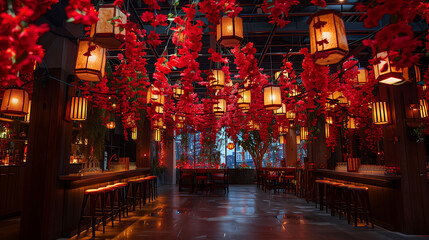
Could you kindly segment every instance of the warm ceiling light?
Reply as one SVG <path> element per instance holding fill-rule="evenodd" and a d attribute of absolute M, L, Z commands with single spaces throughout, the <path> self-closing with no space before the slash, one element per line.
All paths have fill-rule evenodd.
<path fill-rule="evenodd" d="M 238 107 L 242 108 L 246 108 L 250 106 L 251 100 L 251 90 L 241 89 L 238 90 L 239 97 L 237 102 L 238 106 Z"/>
<path fill-rule="evenodd" d="M 378 124 L 387 124 L 390 122 L 388 108 L 387 102 L 374 102 L 372 105 L 372 111 L 373 123 Z"/>
<path fill-rule="evenodd" d="M 137 127 L 133 127 L 132 129 L 131 136 L 132 140 L 137 140 L 137 136 L 138 128 Z"/>
<path fill-rule="evenodd" d="M 106 125 L 107 129 L 115 129 L 116 125 L 115 126 L 115 121 L 109 121 Z"/>
<path fill-rule="evenodd" d="M 75 74 L 80 80 L 87 81 L 96 82 L 101 81 L 104 76 L 105 72 L 106 58 L 106 52 L 105 48 L 103 48 L 94 44 L 91 44 L 89 40 L 80 40 L 79 43 L 78 52 L 76 60 L 75 70 Z M 94 45 L 96 46 L 94 50 L 90 52 L 90 56 L 83 55 L 88 52 L 88 48 Z"/>
<path fill-rule="evenodd" d="M 295 119 L 296 115 L 296 113 L 291 110 L 289 110 L 288 112 L 287 110 L 286 116 L 289 121 L 290 119 L 290 121 Z"/>
<path fill-rule="evenodd" d="M 216 117 L 221 117 L 226 111 L 226 103 L 225 99 L 218 99 L 216 103 L 213 106 L 213 113 L 214 113 Z"/>
<path fill-rule="evenodd" d="M 289 127 L 279 126 L 278 128 L 279 134 L 284 135 L 282 134 L 287 134 L 289 129 L 287 128 Z"/>
<path fill-rule="evenodd" d="M 285 144 L 286 143 L 286 139 L 284 135 L 280 135 L 279 138 L 280 145 L 281 144 Z"/>
<path fill-rule="evenodd" d="M 176 128 L 178 129 L 182 129 L 184 127 L 184 123 L 183 122 L 180 122 L 176 123 Z"/>
<path fill-rule="evenodd" d="M 281 107 L 282 107 L 281 90 L 279 86 L 277 85 L 269 85 L 265 87 L 264 88 L 264 106 L 266 110 L 275 110 Z"/>
<path fill-rule="evenodd" d="M 5 90 L 2 101 L 0 113 L 11 116 L 14 116 L 23 117 L 28 114 L 29 110 L 29 99 L 28 94 L 24 89 L 20 88 L 9 88 Z"/>
<path fill-rule="evenodd" d="M 423 118 L 429 117 L 428 116 L 428 103 L 426 99 L 420 99 L 419 102 L 420 117 Z"/>
<path fill-rule="evenodd" d="M 153 86 L 150 86 L 147 91 L 147 102 L 148 104 L 151 103 L 155 105 L 164 105 L 164 98 L 165 98 L 163 94 L 161 94 L 160 90 L 157 88 Z"/>
<path fill-rule="evenodd" d="M 229 150 L 233 150 L 235 146 L 234 143 L 229 143 L 228 142 L 227 147 Z"/>
<path fill-rule="evenodd" d="M 87 98 L 83 97 L 72 97 L 70 105 L 70 120 L 81 121 L 82 121 L 86 120 L 87 116 L 88 105 L 88 101 Z"/>
<path fill-rule="evenodd" d="M 324 57 L 319 57 L 315 59 L 315 63 L 321 65 L 328 65 L 337 63 L 345 57 L 349 50 L 345 30 L 344 23 L 339 12 L 332 10 L 323 10 L 313 15 L 308 19 L 307 23 L 309 25 L 311 53 L 316 54 L 315 56 L 321 55 Z"/>
<path fill-rule="evenodd" d="M 163 114 L 163 106 L 162 105 L 158 105 L 156 106 L 155 107 L 155 112 L 159 114 Z"/>
<path fill-rule="evenodd" d="M 238 17 L 231 18 L 229 17 L 222 17 L 220 22 L 221 23 L 217 25 L 217 42 L 221 45 L 225 46 L 226 47 L 234 47 L 240 43 L 242 41 L 243 37 L 243 25 L 242 18 Z"/>
<path fill-rule="evenodd" d="M 339 105 L 343 106 L 347 106 L 349 103 L 348 99 L 345 97 L 341 91 L 336 91 L 332 93 L 331 93 L 329 97 L 333 100 L 337 100 Z"/>
<path fill-rule="evenodd" d="M 283 105 L 279 108 L 273 111 L 274 113 L 274 115 L 286 115 L 286 104 L 284 103 L 281 104 Z"/>
<path fill-rule="evenodd" d="M 298 134 L 296 137 L 296 141 L 297 145 L 301 144 L 301 138 Z"/>
<path fill-rule="evenodd" d="M 159 129 L 155 129 L 154 134 L 154 140 L 157 142 L 161 141 L 161 130 Z"/>
<path fill-rule="evenodd" d="M 308 128 L 306 127 L 301 127 L 300 134 L 301 139 L 304 140 L 308 140 Z"/>
<path fill-rule="evenodd" d="M 219 69 L 215 69 L 217 70 L 212 70 L 213 75 L 209 76 L 210 87 L 216 90 L 219 90 L 223 88 L 225 84 L 225 76 L 223 71 Z"/>
<path fill-rule="evenodd" d="M 351 117 L 349 117 L 347 123 L 347 128 L 350 129 L 356 129 L 358 128 L 357 123 L 355 118 Z"/>
<path fill-rule="evenodd" d="M 259 130 L 260 128 L 259 124 L 256 123 L 252 120 L 251 119 L 248 123 L 248 127 L 252 130 Z"/>
<path fill-rule="evenodd" d="M 28 123 L 30 122 L 31 107 L 31 102 L 33 101 L 29 100 L 28 111 L 28 112 L 25 116 L 24 121 Z"/>
<path fill-rule="evenodd" d="M 154 120 L 153 118 L 152 127 L 156 129 L 157 128 L 162 128 L 164 126 L 163 121 L 163 119 L 161 118 L 155 118 Z"/>
<path fill-rule="evenodd" d="M 365 85 L 368 81 L 368 72 L 366 68 L 360 68 L 356 77 L 353 84 L 355 86 L 360 86 Z"/>
<path fill-rule="evenodd" d="M 174 87 L 173 90 L 173 96 L 175 99 L 179 99 L 181 95 L 185 94 L 184 93 L 184 91 L 181 87 L 177 86 L 179 87 Z"/>
<path fill-rule="evenodd" d="M 333 124 L 333 117 L 331 116 L 326 116 L 326 123 L 329 124 Z"/>
<path fill-rule="evenodd" d="M 375 77 L 378 82 L 386 84 L 393 85 L 393 84 L 398 85 L 403 83 L 407 81 L 406 80 L 402 75 L 403 69 L 401 68 L 397 68 L 392 66 L 392 61 L 389 57 L 389 53 L 387 51 L 383 51 L 376 54 L 375 58 L 379 58 L 379 63 L 373 65 Z"/>
<path fill-rule="evenodd" d="M 330 137 L 330 124 L 326 123 L 325 124 L 325 137 L 328 138 Z"/>
<path fill-rule="evenodd" d="M 120 34 L 125 35 L 125 29 L 118 26 L 118 22 L 112 22 L 113 19 L 119 19 L 124 25 L 127 21 L 127 15 L 118 8 L 111 4 L 107 4 L 99 7 L 98 14 L 99 21 L 91 26 L 91 35 L 93 42 L 97 44 L 102 47 L 109 49 L 115 49 L 119 48 L 122 43 L 116 36 L 116 34 Z"/>

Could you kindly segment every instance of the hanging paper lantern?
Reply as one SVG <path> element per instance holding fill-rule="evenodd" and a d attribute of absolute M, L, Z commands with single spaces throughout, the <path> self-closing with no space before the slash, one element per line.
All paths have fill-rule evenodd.
<path fill-rule="evenodd" d="M 83 97 L 73 97 L 71 98 L 70 111 L 70 120 L 81 121 L 82 121 L 86 120 L 87 116 L 88 105 L 88 101 L 87 98 Z"/>
<path fill-rule="evenodd" d="M 388 108 L 387 102 L 374 102 L 372 105 L 372 111 L 373 123 L 378 124 L 387 124 L 390 122 Z"/>
<path fill-rule="evenodd" d="M 287 119 L 291 121 L 295 119 L 296 115 L 296 113 L 291 110 L 290 110 L 286 112 L 286 115 Z"/>
<path fill-rule="evenodd" d="M 212 70 L 213 75 L 211 76 L 210 77 L 210 87 L 216 90 L 219 90 L 223 88 L 225 84 L 225 76 L 223 71 L 219 69 L 215 70 Z"/>
<path fill-rule="evenodd" d="M 260 126 L 252 120 L 250 120 L 247 125 L 248 125 L 248 127 L 252 130 L 259 130 L 260 128 Z"/>
<path fill-rule="evenodd" d="M 176 118 L 178 122 L 183 122 L 187 119 L 186 118 L 183 114 L 179 113 L 177 114 L 173 114 L 173 121 L 176 121 Z"/>
<path fill-rule="evenodd" d="M 279 126 L 278 128 L 279 134 L 287 134 L 289 129 L 287 128 L 289 127 Z"/>
<path fill-rule="evenodd" d="M 343 59 L 347 54 L 349 50 L 345 30 L 344 23 L 339 12 L 332 10 L 323 10 L 313 15 L 308 19 L 307 23 L 309 25 L 311 53 L 316 55 L 315 63 L 321 65 L 328 65 L 337 63 Z"/>
<path fill-rule="evenodd" d="M 242 41 L 243 37 L 243 25 L 242 18 L 238 17 L 231 18 L 229 17 L 222 17 L 220 22 L 221 23 L 217 25 L 217 42 L 221 45 L 227 47 L 234 47 L 240 43 Z"/>
<path fill-rule="evenodd" d="M 325 137 L 328 138 L 330 137 L 330 124 L 326 123 L 325 124 Z"/>
<path fill-rule="evenodd" d="M 179 99 L 182 94 L 184 94 L 184 90 L 180 87 L 174 87 L 173 90 L 173 96 L 175 99 Z"/>
<path fill-rule="evenodd" d="M 301 94 L 301 91 L 299 90 L 297 85 L 291 85 L 289 88 L 289 96 L 292 97 L 299 96 L 297 95 Z"/>
<path fill-rule="evenodd" d="M 249 106 L 241 107 L 241 109 L 243 113 L 247 113 L 250 109 L 250 104 Z"/>
<path fill-rule="evenodd" d="M 155 129 L 154 134 L 154 140 L 157 142 L 161 141 L 161 130 L 159 129 Z"/>
<path fill-rule="evenodd" d="M 355 118 L 351 117 L 349 117 L 347 123 L 347 128 L 350 129 L 356 129 L 358 128 L 357 123 Z"/>
<path fill-rule="evenodd" d="M 235 146 L 234 143 L 228 143 L 227 147 L 229 150 L 233 150 Z"/>
<path fill-rule="evenodd" d="M 326 123 L 329 124 L 333 124 L 333 117 L 331 116 L 326 116 Z"/>
<path fill-rule="evenodd" d="M 155 112 L 159 114 L 163 114 L 163 106 L 162 105 L 158 105 L 156 106 L 155 107 Z"/>
<path fill-rule="evenodd" d="M 133 127 L 132 129 L 131 136 L 132 140 L 137 140 L 137 136 L 138 128 L 137 127 Z"/>
<path fill-rule="evenodd" d="M 1 108 L 1 113 L 5 115 L 12 116 L 24 117 L 29 111 L 29 99 L 28 94 L 24 89 L 18 88 L 9 88 L 5 90 L 2 101 Z"/>
<path fill-rule="evenodd" d="M 105 48 L 103 48 L 94 44 L 91 44 L 89 40 L 80 40 L 79 43 L 78 52 L 76 61 L 75 72 L 76 77 L 83 81 L 87 81 L 96 82 L 101 81 L 104 76 L 105 72 L 106 58 L 106 52 Z M 89 47 L 95 45 L 95 49 L 89 53 L 92 54 L 89 56 L 83 55 L 88 52 Z"/>
<path fill-rule="evenodd" d="M 216 117 L 221 117 L 226 111 L 226 103 L 225 99 L 218 99 L 216 103 L 213 106 L 213 113 L 214 113 Z"/>
<path fill-rule="evenodd" d="M 163 128 L 164 125 L 163 122 L 162 118 L 155 118 L 154 120 L 153 118 L 152 127 L 156 129 L 157 128 Z"/>
<path fill-rule="evenodd" d="M 301 139 L 304 140 L 308 140 L 308 128 L 306 127 L 301 127 L 300 134 Z"/>
<path fill-rule="evenodd" d="M 289 78 L 288 74 L 289 73 L 285 70 L 281 71 L 277 71 L 275 74 L 275 79 L 278 80 L 281 74 L 286 78 Z"/>
<path fill-rule="evenodd" d="M 147 97 L 147 101 L 148 105 L 150 103 L 156 105 L 164 105 L 164 95 L 162 94 L 161 93 L 160 89 L 157 88 L 153 86 L 151 86 L 148 88 Z"/>
<path fill-rule="evenodd" d="M 420 99 L 419 102 L 420 117 L 423 118 L 429 117 L 428 116 L 428 103 L 426 99 Z"/>
<path fill-rule="evenodd" d="M 368 81 L 368 72 L 366 68 L 360 68 L 358 71 L 358 73 L 354 81 L 354 86 L 360 86 L 365 85 Z"/>
<path fill-rule="evenodd" d="M 183 122 L 179 122 L 177 123 L 176 124 L 176 129 L 182 129 L 184 127 L 184 123 Z"/>
<path fill-rule="evenodd" d="M 115 35 L 120 34 L 125 35 L 125 29 L 118 26 L 120 24 L 116 22 L 111 21 L 115 19 L 120 20 L 123 25 L 127 22 L 127 15 L 118 8 L 113 5 L 107 4 L 99 7 L 98 14 L 99 21 L 91 26 L 91 33 L 90 35 L 94 43 L 95 43 L 102 47 L 109 49 L 118 49 L 123 42 Z"/>
<path fill-rule="evenodd" d="M 109 121 L 106 125 L 107 129 L 115 129 L 115 125 L 116 127 L 115 122 L 116 121 Z"/>
<path fill-rule="evenodd" d="M 296 137 L 296 139 L 297 145 L 301 144 L 301 138 L 298 134 Z"/>
<path fill-rule="evenodd" d="M 237 102 L 238 106 L 238 107 L 242 108 L 246 108 L 250 106 L 251 100 L 251 90 L 241 89 L 238 90 L 239 98 Z"/>
<path fill-rule="evenodd" d="M 28 111 L 28 112 L 25 116 L 24 121 L 28 123 L 30 122 L 31 107 L 31 100 L 29 100 Z"/>
<path fill-rule="evenodd" d="M 348 100 L 343 94 L 341 91 L 336 91 L 331 94 L 330 94 L 329 98 L 333 100 L 337 100 L 338 104 L 342 106 L 347 106 L 349 105 L 349 101 Z"/>
<path fill-rule="evenodd" d="M 286 142 L 285 136 L 284 135 L 280 135 L 279 138 L 280 145 L 281 144 L 285 144 Z"/>
<path fill-rule="evenodd" d="M 269 85 L 265 87 L 264 88 L 264 106 L 266 110 L 275 110 L 281 107 L 282 106 L 281 91 L 280 87 L 277 85 Z"/>
<path fill-rule="evenodd" d="M 381 83 L 392 85 L 393 84 L 397 85 L 402 84 L 406 81 L 402 75 L 403 69 L 401 68 L 397 68 L 392 66 L 392 61 L 389 57 L 389 55 L 387 51 L 383 51 L 376 54 L 375 58 L 379 59 L 379 60 L 378 64 L 373 65 L 374 72 L 376 80 Z"/>
<path fill-rule="evenodd" d="M 280 108 L 273 111 L 274 113 L 274 115 L 286 115 L 286 104 L 284 103 L 282 103 L 282 106 Z"/>

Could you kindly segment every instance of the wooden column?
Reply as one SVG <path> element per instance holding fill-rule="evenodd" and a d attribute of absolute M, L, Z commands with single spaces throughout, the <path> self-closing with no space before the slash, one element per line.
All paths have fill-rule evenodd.
<path fill-rule="evenodd" d="M 297 151 L 296 134 L 294 129 L 292 127 L 285 136 L 286 138 L 286 145 L 285 143 L 286 149 L 286 165 L 296 167 L 297 163 Z"/>
<path fill-rule="evenodd" d="M 146 112 L 145 112 L 140 115 L 142 115 L 141 119 L 138 124 L 137 148 L 136 151 L 137 156 L 136 157 L 136 164 L 137 168 L 149 168 L 150 166 L 150 159 L 151 153 L 150 148 L 150 144 L 152 136 L 151 131 L 151 125 L 150 121 L 147 117 Z"/>
<path fill-rule="evenodd" d="M 172 136 L 169 138 L 164 140 L 165 143 L 164 148 L 166 170 L 165 173 L 165 184 L 176 184 L 176 163 L 174 155 L 175 153 L 174 148 L 175 142 L 173 136 L 173 131 L 175 130 L 169 129 L 168 128 L 167 132 L 168 136 Z"/>
<path fill-rule="evenodd" d="M 317 123 L 317 127 L 321 130 L 316 133 L 316 139 L 310 139 L 310 135 L 309 138 L 308 143 L 308 153 L 309 161 L 314 163 L 316 168 L 326 168 L 327 166 L 328 159 L 330 158 L 330 149 L 328 149 L 326 145 L 325 134 L 325 126 L 324 128 L 325 119 L 320 117 Z"/>
<path fill-rule="evenodd" d="M 401 179 L 401 199 L 393 199 L 402 203 L 402 210 L 398 217 L 402 223 L 402 227 L 401 231 L 408 234 L 429 234 L 429 196 L 428 183 L 426 175 L 426 167 L 425 150 L 423 142 L 418 142 L 410 134 L 413 129 L 407 126 L 407 122 L 405 118 L 405 113 L 409 108 L 408 104 L 417 96 L 414 83 L 397 86 L 389 86 L 380 84 L 380 94 L 381 100 L 388 100 L 391 112 L 391 123 L 383 127 L 383 144 L 385 160 L 387 166 L 395 166 L 400 167 Z"/>

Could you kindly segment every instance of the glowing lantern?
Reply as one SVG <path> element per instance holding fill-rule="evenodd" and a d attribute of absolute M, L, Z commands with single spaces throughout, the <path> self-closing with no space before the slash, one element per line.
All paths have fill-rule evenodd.
<path fill-rule="evenodd" d="M 329 124 L 333 124 L 333 117 L 331 116 L 326 116 L 326 123 Z"/>
<path fill-rule="evenodd" d="M 159 129 L 155 129 L 154 134 L 154 140 L 157 142 L 161 141 L 161 130 Z"/>
<path fill-rule="evenodd" d="M 292 97 L 299 96 L 297 95 L 301 94 L 300 90 L 299 90 L 297 85 L 291 85 L 289 89 L 289 96 Z"/>
<path fill-rule="evenodd" d="M 87 40 L 80 40 L 79 43 L 78 52 L 76 62 L 75 70 L 75 74 L 80 80 L 87 81 L 96 82 L 101 81 L 104 76 L 105 72 L 106 58 L 106 49 L 96 45 L 94 50 L 90 52 L 90 56 L 83 55 L 88 52 L 88 47 L 95 45 L 91 43 Z"/>
<path fill-rule="evenodd" d="M 275 110 L 281 107 L 282 107 L 281 96 L 281 90 L 279 86 L 277 85 L 269 85 L 265 87 L 264 88 L 264 106 L 266 110 Z"/>
<path fill-rule="evenodd" d="M 316 59 L 314 63 L 321 65 L 328 65 L 337 63 L 345 57 L 349 51 L 345 29 L 343 20 L 342 20 L 339 12 L 332 10 L 324 10 L 312 15 L 307 22 L 309 25 L 311 52 L 312 54 L 327 55 Z"/>
<path fill-rule="evenodd" d="M 173 87 L 173 96 L 175 99 L 179 99 L 182 94 L 184 94 L 184 90 L 183 89 L 179 87 L 175 87 L 174 89 Z"/>
<path fill-rule="evenodd" d="M 29 122 L 30 122 L 31 107 L 31 100 L 29 100 L 28 111 L 28 112 L 25 116 L 24 121 L 28 123 Z"/>
<path fill-rule="evenodd" d="M 234 143 L 228 143 L 227 147 L 229 150 L 233 150 L 235 146 Z"/>
<path fill-rule="evenodd" d="M 115 129 L 115 125 L 116 127 L 115 122 L 116 121 L 109 121 L 106 125 L 107 129 Z"/>
<path fill-rule="evenodd" d="M 356 86 L 360 86 L 365 85 L 368 81 L 368 72 L 366 68 L 362 68 L 358 70 L 358 75 L 356 77 L 353 85 Z"/>
<path fill-rule="evenodd" d="M 300 134 L 301 139 L 304 140 L 308 140 L 308 128 L 306 127 L 301 127 Z"/>
<path fill-rule="evenodd" d="M 280 135 L 279 138 L 280 145 L 281 144 L 285 144 L 286 142 L 285 136 L 284 135 Z"/>
<path fill-rule="evenodd" d="M 226 103 L 225 99 L 219 99 L 216 101 L 218 102 L 213 105 L 213 113 L 216 115 L 214 116 L 221 117 L 226 111 Z"/>
<path fill-rule="evenodd" d="M 297 138 L 296 139 L 297 145 L 301 144 L 301 137 L 299 135 L 295 137 Z"/>
<path fill-rule="evenodd" d="M 259 130 L 260 128 L 260 127 L 256 122 L 255 124 L 253 120 L 250 120 L 248 123 L 248 127 L 252 130 Z"/>
<path fill-rule="evenodd" d="M 24 89 L 18 88 L 10 88 L 5 90 L 2 101 L 1 108 L 1 113 L 6 115 L 13 116 L 23 117 L 28 114 L 29 110 L 29 101 L 28 94 Z"/>
<path fill-rule="evenodd" d="M 176 129 L 182 129 L 184 127 L 184 123 L 180 122 L 179 122 L 177 123 L 176 124 Z"/>
<path fill-rule="evenodd" d="M 286 116 L 289 121 L 290 119 L 290 121 L 295 119 L 296 115 L 296 113 L 291 110 L 290 110 L 286 112 Z"/>
<path fill-rule="evenodd" d="M 242 113 L 247 113 L 249 111 L 250 107 L 250 104 L 249 106 L 241 107 L 241 110 L 244 112 Z"/>
<path fill-rule="evenodd" d="M 158 105 L 156 106 L 155 107 L 155 112 L 159 114 L 163 114 L 163 106 L 162 105 Z"/>
<path fill-rule="evenodd" d="M 156 119 L 157 118 L 153 119 L 152 127 L 156 129 L 157 128 L 162 128 L 164 126 L 162 118 L 158 118 Z"/>
<path fill-rule="evenodd" d="M 217 42 L 222 45 L 226 47 L 234 47 L 240 43 L 242 41 L 243 37 L 243 25 L 242 18 L 238 17 L 231 18 L 229 17 L 222 17 L 220 22 L 221 23 L 217 25 Z"/>
<path fill-rule="evenodd" d="M 88 102 L 87 98 L 83 97 L 73 97 L 71 98 L 70 111 L 70 120 L 81 121 L 82 121 L 86 120 L 87 116 Z"/>
<path fill-rule="evenodd" d="M 391 85 L 393 84 L 397 85 L 401 84 L 405 82 L 405 80 L 402 75 L 402 71 L 403 72 L 402 68 L 397 68 L 392 66 L 392 60 L 389 59 L 389 55 L 387 51 L 383 51 L 385 52 L 380 52 L 376 54 L 375 58 L 377 58 L 380 60 L 378 64 L 373 65 L 375 77 L 378 82 Z"/>
<path fill-rule="evenodd" d="M 239 98 L 237 102 L 238 106 L 238 107 L 243 108 L 249 107 L 251 102 L 251 90 L 241 89 L 238 90 Z"/>
<path fill-rule="evenodd" d="M 278 128 L 279 134 L 287 134 L 288 132 L 288 128 L 287 127 L 279 126 Z"/>
<path fill-rule="evenodd" d="M 161 94 L 159 89 L 153 86 L 151 86 L 148 88 L 147 95 L 147 101 L 148 105 L 150 103 L 158 105 L 164 105 L 164 95 Z"/>
<path fill-rule="evenodd" d="M 178 115 L 173 115 L 173 120 L 176 121 L 176 117 L 178 122 L 183 122 L 187 119 L 186 118 L 183 114 L 176 114 Z"/>
<path fill-rule="evenodd" d="M 98 14 L 99 21 L 91 26 L 91 35 L 93 42 L 97 44 L 102 47 L 109 49 L 115 49 L 119 48 L 122 43 L 116 36 L 116 34 L 120 34 L 125 35 L 125 29 L 119 27 L 117 22 L 112 22 L 113 19 L 119 19 L 124 25 L 127 21 L 127 15 L 117 7 L 113 5 L 107 4 L 99 7 Z"/>
<path fill-rule="evenodd" d="M 282 103 L 282 106 L 278 109 L 274 110 L 274 115 L 286 115 L 286 104 L 284 103 Z"/>
<path fill-rule="evenodd" d="M 132 128 L 131 136 L 132 140 L 137 140 L 137 131 L 138 133 L 137 129 L 138 131 L 137 127 L 133 127 L 135 128 Z"/>
<path fill-rule="evenodd" d="M 349 117 L 347 123 L 347 128 L 350 129 L 356 129 L 358 128 L 357 123 L 355 118 L 351 117 Z"/>
<path fill-rule="evenodd" d="M 325 124 L 325 137 L 328 138 L 330 137 L 330 124 L 326 123 Z"/>
<path fill-rule="evenodd" d="M 212 70 L 213 75 L 209 77 L 210 79 L 210 87 L 216 90 L 219 90 L 223 88 L 225 84 L 225 76 L 223 71 L 219 69 L 217 70 Z"/>
<path fill-rule="evenodd" d="M 421 99 L 419 100 L 420 116 L 421 118 L 425 118 L 428 117 L 428 104 L 427 100 L 423 99 Z"/>
<path fill-rule="evenodd" d="M 373 123 L 378 124 L 388 124 L 390 121 L 389 116 L 387 103 L 385 102 L 374 102 L 372 106 L 372 111 Z"/>
<path fill-rule="evenodd" d="M 288 76 L 288 72 L 285 70 L 281 71 L 277 71 L 275 74 L 275 78 L 276 80 L 279 79 L 279 78 L 281 74 L 286 78 L 290 77 Z"/>
<path fill-rule="evenodd" d="M 349 102 L 347 98 L 345 97 L 341 91 L 336 91 L 331 94 L 330 93 L 330 98 L 334 100 L 337 100 L 339 105 L 346 106 L 350 103 Z"/>

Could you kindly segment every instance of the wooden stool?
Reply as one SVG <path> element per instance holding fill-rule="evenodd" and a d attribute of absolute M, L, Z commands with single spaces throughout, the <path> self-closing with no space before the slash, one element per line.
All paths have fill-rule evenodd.
<path fill-rule="evenodd" d="M 341 215 L 346 215 L 347 219 L 350 214 L 350 204 L 351 198 L 350 191 L 349 187 L 354 187 L 354 185 L 350 185 L 345 184 L 337 186 L 337 208 L 339 216 L 339 219 L 341 219 Z"/>
<path fill-rule="evenodd" d="M 84 197 L 82 206 L 81 211 L 80 219 L 78 225 L 78 235 L 79 237 L 81 230 L 80 232 L 81 227 L 82 219 L 86 217 L 91 219 L 92 235 L 94 238 L 95 236 L 95 230 L 96 222 L 98 219 L 102 219 L 103 223 L 103 233 L 105 230 L 105 221 L 104 210 L 105 204 L 103 194 L 104 196 L 105 190 L 103 189 L 87 189 L 84 193 Z M 97 220 L 96 212 L 97 200 L 99 199 L 101 200 L 101 204 L 102 214 L 100 214 Z M 88 200 L 89 197 L 89 215 L 83 215 L 85 214 L 85 210 Z"/>
<path fill-rule="evenodd" d="M 324 203 L 324 199 L 326 199 L 325 192 L 325 188 L 327 183 L 329 183 L 329 181 L 327 180 L 316 180 L 315 183 L 316 192 L 318 189 L 318 196 L 319 200 L 320 210 L 323 210 L 323 206 L 327 204 Z M 314 197 L 315 201 L 316 209 L 317 207 L 317 206 L 318 200 L 317 202 L 317 197 Z M 314 195 L 316 195 L 315 193 Z"/>
<path fill-rule="evenodd" d="M 142 195 L 142 185 L 143 179 L 133 179 L 128 181 L 128 188 L 131 187 L 131 195 L 129 198 L 131 199 L 133 210 L 134 212 L 138 200 L 140 208 L 141 210 L 141 206 L 142 202 L 141 203 Z"/>
<path fill-rule="evenodd" d="M 326 191 L 327 199 L 326 210 L 328 210 L 328 205 L 331 209 L 331 216 L 335 216 L 336 204 L 335 204 L 337 200 L 337 190 L 339 186 L 344 185 L 344 184 L 336 182 L 330 182 L 326 183 Z"/>
<path fill-rule="evenodd" d="M 371 222 L 371 226 L 373 229 L 374 225 L 373 222 L 372 215 L 369 198 L 368 187 L 350 186 L 348 188 L 351 192 L 351 214 L 353 215 L 354 219 L 354 223 L 355 227 L 357 227 L 357 223 L 358 215 L 362 215 L 361 221 L 365 220 L 367 225 L 369 225 L 369 221 Z"/>

